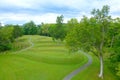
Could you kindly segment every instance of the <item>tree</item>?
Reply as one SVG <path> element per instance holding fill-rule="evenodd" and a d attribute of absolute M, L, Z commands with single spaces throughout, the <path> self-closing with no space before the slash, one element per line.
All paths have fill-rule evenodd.
<path fill-rule="evenodd" d="M 67 25 L 70 31 L 73 27 L 75 27 L 79 25 L 79 24 L 77 19 L 75 18 L 70 19 L 67 23 Z"/>
<path fill-rule="evenodd" d="M 2 27 L 0 30 L 0 52 L 5 51 L 11 49 L 11 42 L 15 41 L 14 40 L 12 33 L 13 29 L 14 28 L 9 25 L 9 27 Z"/>
<path fill-rule="evenodd" d="M 49 27 L 50 29 L 51 24 L 46 24 L 42 23 L 41 28 L 41 35 L 46 36 L 50 36 L 49 31 Z"/>
<path fill-rule="evenodd" d="M 62 41 L 63 41 L 66 35 L 65 27 L 63 25 L 63 15 L 59 16 L 58 16 L 56 20 L 56 25 L 51 28 L 50 29 L 50 34 L 53 39 L 54 40 L 58 40 L 58 39 Z"/>
<path fill-rule="evenodd" d="M 9 41 L 10 39 L 10 42 L 13 42 L 15 38 L 14 37 L 14 33 L 13 35 L 14 28 L 12 24 L 8 24 L 6 25 L 2 28 L 3 30 L 1 31 L 5 32 L 4 31 L 8 33 L 4 33 L 5 38 L 6 36 L 10 36 L 8 38 Z"/>
<path fill-rule="evenodd" d="M 92 16 L 89 20 L 88 18 L 84 16 L 80 23 L 80 25 L 76 27 L 71 31 L 68 34 L 66 38 L 66 42 L 68 43 L 66 43 L 69 49 L 73 50 L 71 51 L 76 51 L 80 49 L 83 49 L 87 51 L 91 51 L 96 55 L 99 57 L 100 63 L 100 70 L 99 77 L 103 78 L 103 59 L 104 47 L 106 43 L 107 39 L 106 41 L 107 37 L 107 32 L 109 25 L 109 19 L 110 17 L 108 16 L 109 10 L 109 6 L 105 5 L 101 10 L 97 9 L 93 9 L 93 11 L 91 12 L 93 16 L 93 18 Z"/>
<path fill-rule="evenodd" d="M 117 19 L 112 19 L 110 28 L 109 29 L 109 33 L 108 31 L 109 36 L 108 36 L 110 40 L 108 40 L 109 45 L 107 46 L 111 46 L 109 48 L 110 53 L 111 53 L 109 57 L 109 67 L 111 71 L 115 74 L 117 74 L 117 76 L 120 80 L 120 73 L 119 75 L 120 71 L 120 62 L 119 64 L 120 60 L 120 33 L 119 35 L 120 30 L 119 25 L 120 27 L 120 18 L 115 18 Z"/>
<path fill-rule="evenodd" d="M 55 41 L 57 32 L 56 31 L 56 24 L 52 24 L 49 29 L 50 36 L 52 37 L 53 41 Z"/>
<path fill-rule="evenodd" d="M 23 35 L 22 27 L 21 29 L 19 25 L 16 25 L 12 27 L 14 28 L 13 31 L 13 37 L 16 38 L 17 38 Z"/>
<path fill-rule="evenodd" d="M 25 28 L 23 28 L 25 36 L 26 35 L 33 35 L 37 34 L 37 28 L 34 22 L 32 21 L 29 22 L 24 24 L 23 27 Z"/>
<path fill-rule="evenodd" d="M 117 35 L 115 36 L 115 41 L 113 46 L 111 46 L 113 47 L 109 49 L 111 49 L 111 54 L 109 58 L 110 62 L 109 67 L 114 74 L 117 75 L 117 76 L 120 80 L 120 35 Z M 116 37 L 117 36 L 117 39 Z"/>
<path fill-rule="evenodd" d="M 22 36 L 22 32 L 20 27 L 17 25 L 13 26 L 15 25 L 5 25 L 5 26 L 0 28 L 0 52 L 8 50 L 10 50 L 12 45 L 11 46 L 12 42 L 14 42 L 15 39 L 21 36 Z"/>
<path fill-rule="evenodd" d="M 61 16 L 57 16 L 56 23 L 58 28 L 60 28 L 62 26 L 63 22 L 63 20 L 64 16 L 62 14 Z"/>
<path fill-rule="evenodd" d="M 109 10 L 109 6 L 105 5 L 107 6 L 103 6 L 102 10 L 97 9 L 96 11 L 95 9 L 91 12 L 96 19 L 99 25 L 100 31 L 100 35 L 99 35 L 101 39 L 98 40 L 100 40 L 98 46 L 97 44 L 97 48 L 96 48 L 99 54 L 100 60 L 100 72 L 99 77 L 103 77 L 103 48 L 105 45 L 105 39 L 107 35 L 107 32 L 106 32 L 109 25 L 109 15 L 108 17 Z"/>
<path fill-rule="evenodd" d="M 40 35 L 42 34 L 41 24 L 37 25 L 37 34 Z"/>

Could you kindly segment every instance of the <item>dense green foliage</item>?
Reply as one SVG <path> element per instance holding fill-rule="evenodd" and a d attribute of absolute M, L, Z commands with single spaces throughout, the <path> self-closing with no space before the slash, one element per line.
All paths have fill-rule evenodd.
<path fill-rule="evenodd" d="M 51 24 L 46 24 L 42 23 L 40 28 L 38 30 L 40 31 L 37 33 L 43 36 L 50 36 L 50 32 L 49 28 L 53 25 Z"/>
<path fill-rule="evenodd" d="M 90 18 L 88 18 L 85 16 L 82 18 L 79 24 L 77 22 L 76 25 L 68 34 L 66 38 L 67 44 L 70 49 L 71 50 L 76 51 L 74 50 L 79 50 L 80 48 L 84 48 L 84 50 L 89 50 L 87 51 L 93 50 L 92 53 L 95 49 L 96 52 L 96 50 L 100 50 L 100 46 L 102 39 L 103 33 L 105 34 L 104 36 L 106 37 L 107 36 L 106 33 L 107 29 L 106 31 L 108 24 L 107 26 L 108 22 L 107 21 L 108 17 L 106 16 L 102 18 L 100 17 L 105 15 L 103 14 L 108 14 L 106 13 L 101 13 L 101 15 L 99 15 L 99 12 L 95 11 L 97 12 L 92 12 L 95 13 L 96 13 L 96 15 Z M 104 32 L 102 32 L 102 27 L 104 26 L 105 27 L 104 30 L 105 28 Z M 98 18 L 99 17 L 101 18 Z"/>
<path fill-rule="evenodd" d="M 60 17 L 59 15 L 56 19 L 56 23 L 54 24 L 46 24 L 42 23 L 39 25 L 37 25 L 32 21 L 29 22 L 24 24 L 23 27 L 23 31 L 25 35 L 36 35 L 36 34 L 44 36 L 51 36 L 53 40 L 59 40 L 63 41 L 66 35 L 68 29 L 64 26 L 67 25 L 63 23 L 63 18 L 64 18 L 62 14 Z"/>
<path fill-rule="evenodd" d="M 109 66 L 112 71 L 120 78 L 120 73 L 119 75 L 120 71 L 120 64 L 119 66 L 120 62 L 120 32 L 119 34 L 120 30 L 120 18 L 115 18 L 117 19 L 114 19 L 111 21 L 111 25 L 109 31 L 109 33 L 110 41 L 107 41 L 111 44 L 109 45 L 110 47 L 109 51 L 110 49 L 109 53 L 111 53 L 109 59 Z"/>
<path fill-rule="evenodd" d="M 65 27 L 63 23 L 63 15 L 59 16 L 58 16 L 56 20 L 56 24 L 51 27 L 50 30 L 50 34 L 54 41 L 55 40 L 59 40 L 63 41 L 66 35 L 66 31 Z"/>
<path fill-rule="evenodd" d="M 14 29 L 13 30 L 13 37 L 16 38 L 17 38 L 23 35 L 23 31 L 21 27 L 18 25 L 13 26 Z"/>
<path fill-rule="evenodd" d="M 0 52 L 8 50 L 10 50 L 12 46 L 11 45 L 13 41 L 14 43 L 14 41 L 17 37 L 22 36 L 22 29 L 17 25 L 13 26 L 15 25 L 7 25 L 5 26 L 0 28 Z"/>
<path fill-rule="evenodd" d="M 79 26 L 79 23 L 77 19 L 75 18 L 70 19 L 67 23 L 68 31 L 68 32 L 74 28 L 75 27 Z"/>
<path fill-rule="evenodd" d="M 93 16 L 89 18 L 85 16 L 82 18 L 79 24 L 76 23 L 76 26 L 67 34 L 66 39 L 66 44 L 70 51 L 76 51 L 80 49 L 82 49 L 86 51 L 92 52 L 93 53 L 100 58 L 101 64 L 104 55 L 107 53 L 109 60 L 107 57 L 107 59 L 109 62 L 108 66 L 114 74 L 118 74 L 116 75 L 120 76 L 120 66 L 118 65 L 120 61 L 120 44 L 120 33 L 119 35 L 120 27 L 120 22 L 119 18 L 113 19 L 108 15 L 109 11 L 109 7 L 107 6 L 103 6 L 103 8 L 101 10 L 97 9 L 93 9 L 93 11 L 91 12 Z M 101 71 L 99 76 L 101 77 L 103 72 L 100 70 Z M 102 69 L 103 69 L 103 67 L 99 68 Z M 104 54 L 102 53 L 106 53 Z M 103 66 L 103 63 L 102 64 Z"/>
<path fill-rule="evenodd" d="M 23 26 L 23 30 L 25 35 L 33 35 L 37 34 L 37 28 L 34 22 L 32 21 L 29 22 L 24 24 Z"/>
<path fill-rule="evenodd" d="M 11 36 L 12 36 L 12 27 L 8 27 L 10 28 L 1 28 L 0 31 L 0 53 L 2 51 L 9 50 L 11 45 L 11 41 L 13 40 Z"/>

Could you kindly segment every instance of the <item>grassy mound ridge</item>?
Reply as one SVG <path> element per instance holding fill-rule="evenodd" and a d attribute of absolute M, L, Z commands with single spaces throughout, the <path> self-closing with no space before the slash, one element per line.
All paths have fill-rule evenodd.
<path fill-rule="evenodd" d="M 0 71 L 0 80 L 62 80 L 64 76 L 65 76 L 75 69 L 87 62 L 87 61 L 86 57 L 83 57 L 83 55 L 78 53 L 70 54 L 69 54 L 67 49 L 65 48 L 64 43 L 59 43 L 53 42 L 51 38 L 50 37 L 36 36 L 22 36 L 26 39 L 22 40 L 22 42 L 23 43 L 28 43 L 27 39 L 30 37 L 31 37 L 31 39 L 34 44 L 35 45 L 31 48 L 27 50 L 13 54 L 10 52 L 7 53 L 9 54 L 1 54 L 0 57 L 0 64 L 1 62 Z M 20 41 L 21 41 L 21 40 L 17 40 Z"/>
<path fill-rule="evenodd" d="M 80 57 L 83 55 L 78 53 L 70 54 L 69 54 L 67 49 L 65 48 L 64 43 L 60 42 L 62 43 L 59 43 L 53 42 L 51 38 L 50 37 L 46 37 L 42 36 L 41 37 L 37 36 L 32 38 L 32 42 L 34 43 L 34 47 L 21 53 L 22 54 L 24 55 L 20 55 L 26 58 L 32 59 L 42 62 L 50 63 L 55 64 L 71 64 L 69 65 L 73 64 L 77 64 L 78 63 L 79 65 L 80 61 L 81 61 L 86 57 L 82 56 L 84 57 Z"/>
<path fill-rule="evenodd" d="M 29 37 L 28 39 L 28 36 L 25 36 L 21 37 L 15 40 L 15 41 L 12 45 L 12 51 L 15 51 L 23 49 L 29 47 L 30 45 L 28 41 Z"/>

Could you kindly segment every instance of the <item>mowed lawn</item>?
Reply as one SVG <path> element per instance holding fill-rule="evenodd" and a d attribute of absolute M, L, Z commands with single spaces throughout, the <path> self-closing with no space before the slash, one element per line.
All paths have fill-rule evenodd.
<path fill-rule="evenodd" d="M 86 69 L 84 70 L 80 73 L 73 77 L 72 80 L 118 80 L 112 73 L 108 68 L 105 62 L 104 65 L 104 78 L 102 79 L 98 77 L 99 73 L 99 68 L 100 66 L 98 58 L 93 54 L 91 53 L 89 54 L 92 56 L 93 60 L 92 64 Z"/>
<path fill-rule="evenodd" d="M 23 49 L 28 46 L 28 47 L 32 45 L 28 42 L 30 38 L 31 40 L 31 42 L 34 43 L 34 46 L 26 50 L 16 52 L 14 49 L 14 51 L 10 51 L 3 53 L 0 54 L 0 80 L 61 80 L 68 74 L 75 69 L 87 62 L 88 59 L 85 57 L 80 53 L 69 53 L 69 52 L 66 48 L 63 42 L 53 42 L 51 38 L 49 37 L 40 36 L 34 35 L 36 36 L 24 36 L 18 39 L 16 45 L 19 46 L 18 43 L 18 42 L 24 46 L 25 46 Z"/>

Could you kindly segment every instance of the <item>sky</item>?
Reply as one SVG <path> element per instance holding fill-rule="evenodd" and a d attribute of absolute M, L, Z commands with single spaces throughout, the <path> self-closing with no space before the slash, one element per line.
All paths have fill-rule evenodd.
<path fill-rule="evenodd" d="M 110 7 L 110 14 L 113 18 L 118 17 L 120 16 L 120 0 L 1 0 L 0 3 L 0 22 L 3 24 L 23 24 L 32 20 L 33 21 L 37 24 L 41 24 L 41 22 L 46 23 L 55 23 L 56 21 L 56 17 L 62 15 L 64 16 L 64 21 L 65 23 L 72 18 L 77 18 L 79 22 L 83 15 L 87 15 L 85 16 L 89 17 L 91 16 L 90 12 L 95 8 L 97 9 L 101 9 L 103 5 L 109 5 Z"/>

